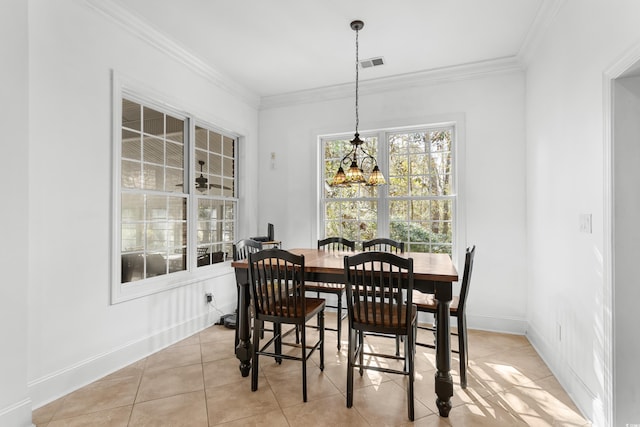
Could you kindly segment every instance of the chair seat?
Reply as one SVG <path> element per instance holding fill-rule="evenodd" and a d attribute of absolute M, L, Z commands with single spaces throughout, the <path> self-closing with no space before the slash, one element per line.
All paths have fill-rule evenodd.
<path fill-rule="evenodd" d="M 276 306 L 274 310 L 265 310 L 261 317 L 270 316 L 286 317 L 287 318 L 307 319 L 315 315 L 320 311 L 324 309 L 325 303 L 325 299 L 311 298 L 305 298 L 306 302 L 306 312 L 302 313 L 302 298 L 299 297 L 294 300 L 290 299 L 289 305 L 281 306 Z"/>
<path fill-rule="evenodd" d="M 414 290 L 412 298 L 413 299 L 413 303 L 417 306 L 419 311 L 426 311 L 434 313 L 437 311 L 437 302 L 434 294 L 420 292 Z M 458 309 L 459 300 L 459 296 L 454 296 L 450 304 L 450 313 L 457 313 Z"/>
<path fill-rule="evenodd" d="M 335 283 L 313 282 L 305 282 L 305 290 L 308 291 L 318 292 L 333 293 L 342 294 L 345 290 L 345 285 L 340 283 Z"/>
<path fill-rule="evenodd" d="M 406 329 L 406 305 L 402 305 L 398 317 L 398 309 L 396 304 L 392 305 L 391 313 L 388 312 L 389 305 L 383 316 L 382 310 L 378 308 L 371 310 L 371 306 L 365 310 L 365 303 L 360 303 L 354 306 L 354 310 L 353 319 L 354 325 L 358 325 L 356 329 L 373 330 L 377 330 L 379 327 L 385 329 Z M 417 310 L 415 305 L 412 307 L 411 322 L 415 322 Z"/>

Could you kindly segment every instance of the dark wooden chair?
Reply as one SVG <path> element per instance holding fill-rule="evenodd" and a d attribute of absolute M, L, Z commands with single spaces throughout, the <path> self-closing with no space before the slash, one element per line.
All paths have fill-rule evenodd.
<path fill-rule="evenodd" d="M 341 350 L 341 337 L 342 321 L 346 316 L 346 311 L 343 307 L 342 301 L 344 293 L 345 287 L 343 283 L 306 282 L 306 290 L 316 292 L 317 297 L 320 297 L 320 293 L 337 295 L 337 305 L 327 305 L 327 307 L 336 309 L 337 324 L 335 328 L 326 327 L 325 330 L 337 331 L 337 349 Z M 353 252 L 355 249 L 355 242 L 341 237 L 329 237 L 324 239 L 318 240 L 317 248 L 327 251 L 348 251 Z"/>
<path fill-rule="evenodd" d="M 307 402 L 307 361 L 317 348 L 320 353 L 320 370 L 324 370 L 324 315 L 325 303 L 324 299 L 305 297 L 304 255 L 296 255 L 282 249 L 268 249 L 258 252 L 250 253 L 248 257 L 250 289 L 254 313 L 252 371 L 251 388 L 253 392 L 258 389 L 259 356 L 274 357 L 279 364 L 283 358 L 302 361 L 302 377 L 303 401 Z M 287 343 L 283 342 L 282 324 L 294 325 L 296 331 L 300 332 L 300 344 Z M 308 345 L 306 335 L 307 323 L 316 315 L 319 336 L 315 343 Z M 264 345 L 260 347 L 260 331 L 265 321 L 274 322 L 274 336 Z M 282 344 L 300 347 L 301 356 L 282 353 Z M 273 350 L 268 350 L 273 344 Z"/>
<path fill-rule="evenodd" d="M 242 239 L 233 245 L 233 257 L 234 261 L 240 260 L 247 259 L 249 253 L 254 253 L 263 249 L 262 242 L 257 241 L 250 239 Z"/>
<path fill-rule="evenodd" d="M 408 414 L 409 420 L 414 421 L 414 378 L 415 340 L 417 312 L 412 302 L 413 279 L 413 259 L 401 257 L 392 253 L 372 251 L 344 257 L 344 264 L 349 324 L 347 382 L 347 407 L 352 407 L 354 388 L 354 369 L 358 367 L 361 377 L 365 368 L 387 373 L 400 374 L 408 377 L 407 390 Z M 405 346 L 404 356 L 384 353 L 365 352 L 364 341 L 364 333 L 385 334 L 404 338 Z M 403 369 L 394 369 L 376 364 L 365 364 L 364 355 L 405 361 Z M 403 290 L 407 295 L 406 301 L 403 297 Z"/>
<path fill-rule="evenodd" d="M 404 242 L 400 242 L 392 239 L 386 238 L 373 238 L 375 239 L 367 240 L 362 242 L 363 251 L 378 251 L 394 253 L 404 253 Z M 396 343 L 396 355 L 399 356 L 400 352 L 400 344 L 401 338 L 395 335 Z"/>
<path fill-rule="evenodd" d="M 468 365 L 468 347 L 467 330 L 465 309 L 471 277 L 475 252 L 475 246 L 466 249 L 464 272 L 459 296 L 454 296 L 450 305 L 450 316 L 456 317 L 457 321 L 457 333 L 451 333 L 458 336 L 458 350 L 452 351 L 459 354 L 460 364 L 460 383 L 462 388 L 467 388 L 467 381 L 466 372 Z M 437 305 L 434 295 L 415 291 L 413 293 L 413 302 L 416 306 L 418 311 L 430 313 L 435 315 L 437 311 Z M 418 326 L 418 328 L 435 332 L 436 324 L 434 327 Z M 435 345 L 426 343 L 417 343 L 416 344 L 424 347 L 435 348 Z"/>
<path fill-rule="evenodd" d="M 404 242 L 401 242 L 394 240 L 386 238 L 375 238 L 370 240 L 364 241 L 362 243 L 363 251 L 379 251 L 397 253 L 404 253 Z"/>
<path fill-rule="evenodd" d="M 233 259 L 234 261 L 247 259 L 249 254 L 257 252 L 263 250 L 262 242 L 257 241 L 250 239 L 243 239 L 236 242 L 233 246 Z M 239 343 L 239 330 L 238 332 L 239 323 L 236 317 L 235 326 L 235 349 Z M 237 305 L 235 314 L 237 318 L 239 311 L 239 295 L 237 301 Z"/>

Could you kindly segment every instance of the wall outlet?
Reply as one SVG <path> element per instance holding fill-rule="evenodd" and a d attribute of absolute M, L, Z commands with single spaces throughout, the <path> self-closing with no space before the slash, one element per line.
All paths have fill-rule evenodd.
<path fill-rule="evenodd" d="M 213 299 L 212 293 L 205 293 L 205 302 L 207 303 L 211 303 Z"/>

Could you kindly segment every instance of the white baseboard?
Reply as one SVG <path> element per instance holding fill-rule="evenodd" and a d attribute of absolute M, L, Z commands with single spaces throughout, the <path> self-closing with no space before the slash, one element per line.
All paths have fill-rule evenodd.
<path fill-rule="evenodd" d="M 483 316 L 471 315 L 467 314 L 467 328 L 472 329 L 494 332 L 521 335 L 526 335 L 528 325 L 526 321 L 521 319 L 501 318 Z M 432 324 L 433 322 L 433 315 L 426 313 L 418 313 L 418 322 Z M 450 326 L 455 329 L 456 326 L 456 320 L 453 316 L 450 321 Z"/>
<path fill-rule="evenodd" d="M 531 344 L 564 389 L 585 418 L 591 421 L 593 426 L 601 426 L 605 425 L 604 421 L 593 420 L 595 415 L 594 410 L 598 405 L 599 400 L 597 397 L 578 376 L 570 365 L 563 361 L 561 357 L 557 357 L 558 352 L 537 330 L 529 325 L 526 335 Z"/>
<path fill-rule="evenodd" d="M 219 320 L 219 316 L 212 316 L 208 312 L 156 333 L 96 356 L 29 382 L 28 385 L 30 398 L 29 414 L 32 409 L 38 408 L 143 358 L 206 328 Z M 0 416 L 0 426 L 10 426 L 15 424 L 3 423 Z"/>
<path fill-rule="evenodd" d="M 4 408 L 0 408 L 0 426 L 30 427 L 35 427 L 32 422 L 32 401 L 30 398 L 26 398 L 9 406 Z"/>
<path fill-rule="evenodd" d="M 467 327 L 470 329 L 476 329 L 494 332 L 507 333 L 521 335 L 525 335 L 527 331 L 528 325 L 527 321 L 524 319 L 508 318 L 501 318 L 475 315 L 467 313 Z M 455 326 L 455 319 L 452 319 L 452 326 Z"/>

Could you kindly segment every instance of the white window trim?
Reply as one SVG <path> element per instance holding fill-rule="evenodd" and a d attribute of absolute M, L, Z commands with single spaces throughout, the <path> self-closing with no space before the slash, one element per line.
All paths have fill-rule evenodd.
<path fill-rule="evenodd" d="M 461 269 L 464 264 L 465 251 L 468 246 L 466 232 L 466 132 L 465 114 L 461 113 L 450 113 L 441 115 L 406 119 L 401 123 L 377 123 L 370 127 L 371 130 L 361 130 L 360 134 L 365 137 L 375 135 L 381 138 L 386 138 L 387 133 L 445 126 L 452 126 L 454 134 L 453 160 L 454 172 L 453 177 L 455 190 L 453 232 L 454 239 L 452 243 L 452 261 L 461 274 Z M 315 167 L 317 171 L 318 184 L 316 198 L 316 223 L 314 241 L 324 234 L 323 188 L 325 183 L 322 179 L 324 160 L 323 140 L 341 138 L 351 139 L 353 134 L 346 132 L 337 133 L 328 131 L 316 130 L 317 143 Z M 383 224 L 383 228 L 378 228 L 379 234 L 384 233 L 388 234 L 388 197 L 383 197 L 379 202 L 379 209 L 384 209 L 386 220 Z M 380 156 L 376 159 L 384 173 L 388 173 L 388 161 L 387 156 Z"/>
<path fill-rule="evenodd" d="M 175 272 L 134 282 L 121 283 L 121 218 L 121 132 L 122 100 L 123 96 L 153 108 L 157 108 L 187 120 L 189 128 L 188 155 L 190 159 L 195 159 L 195 125 L 218 131 L 235 139 L 236 160 L 234 182 L 237 196 L 233 198 L 236 204 L 236 214 L 234 220 L 234 233 L 237 233 L 240 201 L 238 195 L 238 167 L 240 135 L 219 128 L 200 119 L 195 115 L 181 110 L 164 101 L 165 97 L 139 83 L 123 78 L 113 71 L 112 76 L 112 156 L 111 161 L 112 181 L 111 208 L 112 206 L 110 266 L 111 304 L 116 304 L 204 281 L 205 280 L 227 275 L 233 272 L 230 259 L 209 266 L 197 267 L 197 257 L 193 256 L 188 257 L 189 261 L 185 271 Z M 191 179 L 193 164 L 189 160 L 185 173 L 189 183 L 189 193 L 193 197 L 188 197 L 189 211 L 187 219 L 187 248 L 197 247 L 197 233 L 195 225 L 197 208 L 195 182 Z"/>

